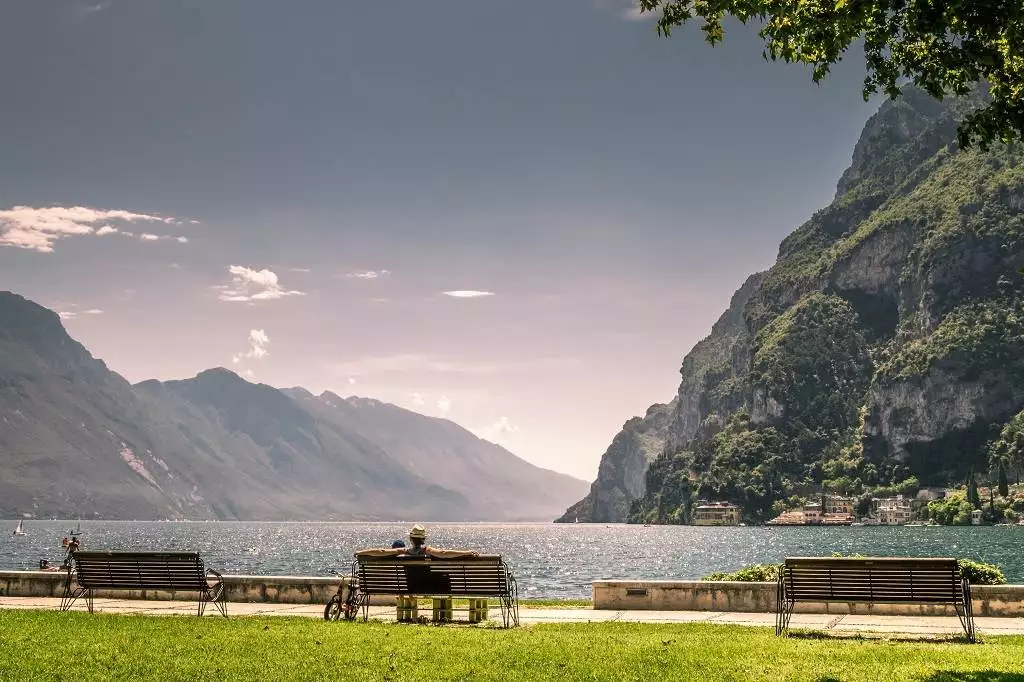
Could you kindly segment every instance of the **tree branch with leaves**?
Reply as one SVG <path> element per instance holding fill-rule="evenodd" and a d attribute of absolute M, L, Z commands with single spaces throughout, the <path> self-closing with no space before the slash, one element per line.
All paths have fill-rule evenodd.
<path fill-rule="evenodd" d="M 670 36 L 673 28 L 698 20 L 707 41 L 713 46 L 725 38 L 723 22 L 729 15 L 744 23 L 759 21 L 767 60 L 810 65 L 814 82 L 820 82 L 855 43 L 862 40 L 867 69 L 863 91 L 865 99 L 880 91 L 893 99 L 899 96 L 901 84 L 910 81 L 936 98 L 968 94 L 979 81 L 987 84 L 991 99 L 986 105 L 967 114 L 958 126 L 959 145 L 977 144 L 984 149 L 994 142 L 1024 139 L 1024 3 L 1019 0 L 637 0 L 641 12 L 661 13 L 656 26 L 660 35 Z"/>

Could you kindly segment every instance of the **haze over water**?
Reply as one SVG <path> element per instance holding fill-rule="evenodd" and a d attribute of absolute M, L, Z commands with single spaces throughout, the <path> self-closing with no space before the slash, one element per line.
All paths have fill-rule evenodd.
<path fill-rule="evenodd" d="M 695 579 L 715 571 L 731 571 L 752 563 L 779 562 L 787 556 L 826 556 L 833 552 L 888 556 L 947 556 L 976 559 L 1000 565 L 1009 583 L 1024 583 L 1024 527 L 905 527 L 809 528 L 652 526 L 587 524 L 428 524 L 428 543 L 439 547 L 476 549 L 484 553 L 501 553 L 512 566 L 522 598 L 590 598 L 592 581 L 611 578 L 660 579 Z M 82 549 L 200 551 L 208 566 L 229 574 L 328 576 L 335 569 L 346 573 L 356 549 L 387 545 L 406 534 L 411 523 L 259 522 L 178 523 L 174 522 L 82 521 Z M 59 541 L 75 524 L 67 521 L 26 521 L 27 536 L 15 538 L 7 530 L 0 544 L 0 569 L 32 569 L 43 556 L 57 563 L 63 556 Z M 13 530 L 14 520 L 3 524 Z"/>

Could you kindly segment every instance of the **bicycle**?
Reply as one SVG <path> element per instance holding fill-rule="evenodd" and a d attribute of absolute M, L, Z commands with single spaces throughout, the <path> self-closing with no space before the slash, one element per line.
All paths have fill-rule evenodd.
<path fill-rule="evenodd" d="M 339 621 L 343 616 L 346 621 L 353 621 L 358 613 L 359 606 L 357 600 L 358 578 L 353 574 L 347 581 L 343 580 L 339 586 L 337 592 L 327 603 L 324 610 L 324 620 L 329 621 Z M 335 575 L 342 575 L 335 571 Z"/>

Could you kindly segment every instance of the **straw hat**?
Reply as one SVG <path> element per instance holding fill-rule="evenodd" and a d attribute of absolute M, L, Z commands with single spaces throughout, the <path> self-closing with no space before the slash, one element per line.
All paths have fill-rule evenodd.
<path fill-rule="evenodd" d="M 409 539 L 426 539 L 426 531 L 425 527 L 420 524 L 415 524 L 409 533 Z"/>

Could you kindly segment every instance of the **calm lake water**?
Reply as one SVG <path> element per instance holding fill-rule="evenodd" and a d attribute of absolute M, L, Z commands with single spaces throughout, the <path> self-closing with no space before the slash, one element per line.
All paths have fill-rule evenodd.
<path fill-rule="evenodd" d="M 779 562 L 787 556 L 816 556 L 834 552 L 895 556 L 948 556 L 977 559 L 1001 566 L 1009 582 L 1024 583 L 1024 527 L 757 527 L 713 528 L 588 524 L 440 524 L 427 524 L 429 545 L 502 554 L 513 567 L 522 597 L 555 598 L 590 598 L 590 581 L 611 578 L 664 579 L 695 579 L 714 571 L 734 570 L 750 563 Z M 82 549 L 161 549 L 200 551 L 208 565 L 225 573 L 326 576 L 333 570 L 347 571 L 354 550 L 385 545 L 404 536 L 411 524 L 221 522 L 213 523 L 82 521 Z M 66 521 L 26 521 L 24 537 L 12 537 L 15 521 L 1 522 L 5 530 L 0 539 L 0 569 L 32 569 L 42 556 L 58 563 L 63 555 L 59 542 L 74 524 Z"/>

